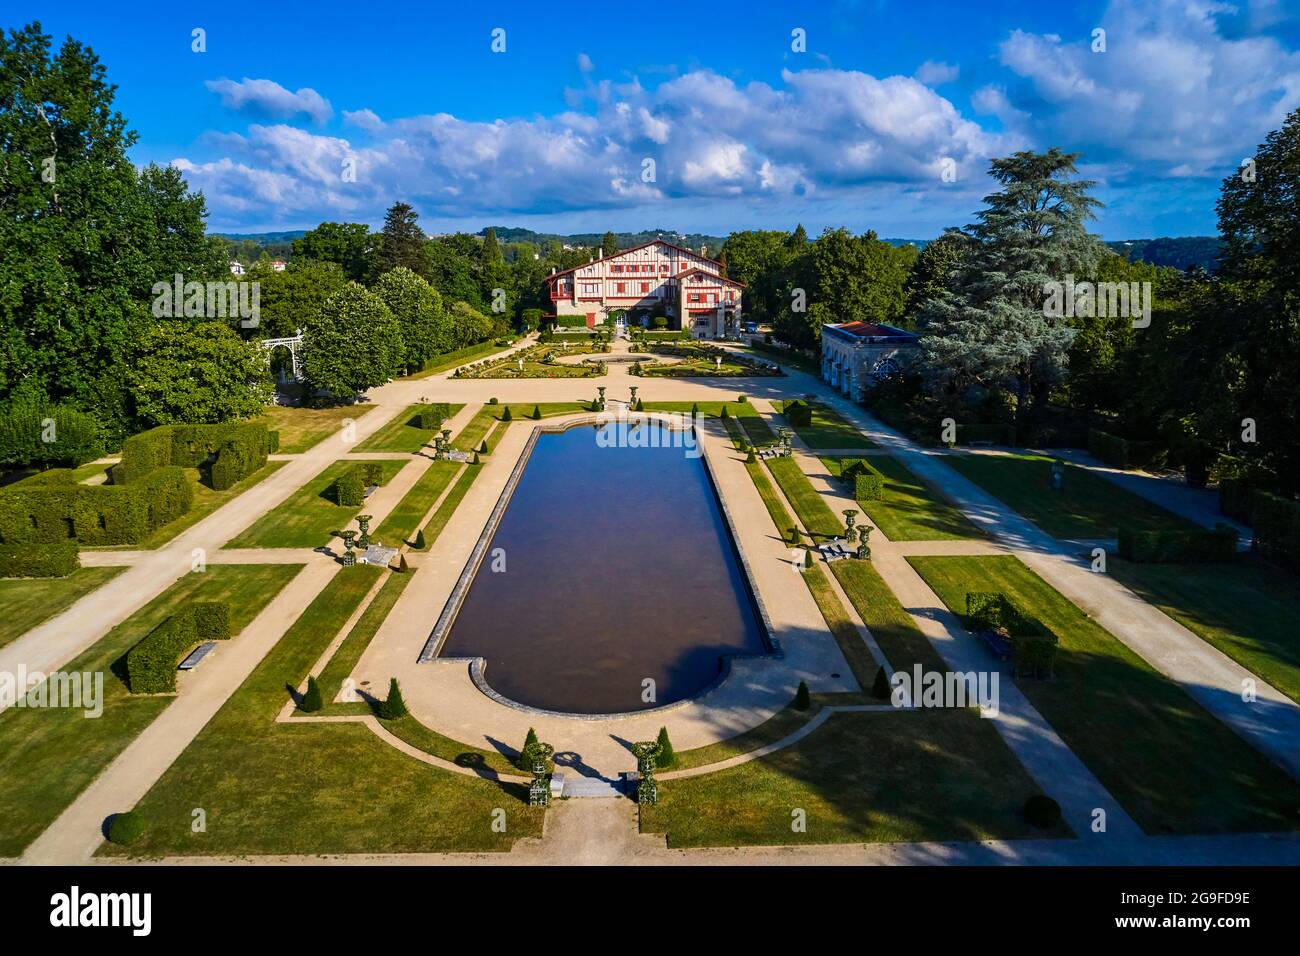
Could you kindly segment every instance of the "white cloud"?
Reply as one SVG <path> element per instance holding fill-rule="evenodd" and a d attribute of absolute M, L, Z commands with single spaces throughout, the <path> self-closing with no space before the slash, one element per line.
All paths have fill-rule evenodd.
<path fill-rule="evenodd" d="M 580 71 L 584 73 L 592 72 L 596 67 L 590 56 L 584 52 L 579 52 L 577 60 L 577 64 Z"/>
<path fill-rule="evenodd" d="M 345 123 L 368 132 L 375 132 L 381 129 L 384 124 L 380 117 L 373 111 L 367 108 L 355 111 L 343 111 L 342 116 Z"/>
<path fill-rule="evenodd" d="M 917 69 L 915 76 L 918 81 L 928 86 L 936 86 L 952 82 L 958 79 L 960 72 L 959 65 L 944 62 L 927 60 Z"/>
<path fill-rule="evenodd" d="M 1232 9 L 1219 4 L 1173 0 L 1113 0 L 1099 23 L 1106 29 L 1106 53 L 1092 53 L 1090 36 L 1067 41 L 1056 35 L 1015 31 L 999 46 L 1000 61 L 1021 79 L 998 103 L 994 94 L 982 91 L 984 108 L 1041 143 L 1067 145 L 1101 161 L 1120 156 L 1137 162 L 1139 170 L 1177 176 L 1222 174 L 1300 104 L 1300 54 L 1288 51 L 1270 36 L 1223 35 L 1218 18 Z"/>
<path fill-rule="evenodd" d="M 206 81 L 207 88 L 220 96 L 223 105 L 236 111 L 250 109 L 274 118 L 290 118 L 301 113 L 306 115 L 318 124 L 324 124 L 332 115 L 332 108 L 329 102 L 312 89 L 303 87 L 293 93 L 273 80 L 244 78 L 240 82 L 224 78 Z"/>

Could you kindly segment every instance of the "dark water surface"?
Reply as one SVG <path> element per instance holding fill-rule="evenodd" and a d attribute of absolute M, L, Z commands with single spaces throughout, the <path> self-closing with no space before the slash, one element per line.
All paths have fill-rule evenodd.
<path fill-rule="evenodd" d="M 557 434 L 541 435 L 439 656 L 486 658 L 486 682 L 510 700 L 549 710 L 593 714 L 641 710 L 693 696 L 717 680 L 722 655 L 766 653 L 767 645 L 705 465 L 680 447 L 600 447 L 595 426 L 582 426 Z M 656 701 L 642 701 L 642 681 L 648 677 L 656 681 Z M 652 428 L 665 445 L 675 439 L 669 429 L 643 425 L 642 436 Z M 506 572 L 493 573 L 492 554 L 504 548 Z"/>

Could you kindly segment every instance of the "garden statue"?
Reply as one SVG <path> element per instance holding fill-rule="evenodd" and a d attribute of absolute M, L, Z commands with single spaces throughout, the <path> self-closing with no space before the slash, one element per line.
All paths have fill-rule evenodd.
<path fill-rule="evenodd" d="M 598 400 L 603 409 L 603 407 L 605 400 L 605 395 L 606 387 L 602 386 L 598 386 L 599 399 Z"/>
<path fill-rule="evenodd" d="M 356 565 L 356 557 L 353 550 L 354 546 L 353 540 L 357 532 L 350 530 L 346 530 L 339 533 L 344 540 L 345 550 L 341 563 L 345 567 L 351 567 Z"/>
<path fill-rule="evenodd" d="M 356 519 L 360 528 L 360 533 L 357 539 L 357 546 L 363 549 L 368 547 L 370 543 L 369 524 L 373 516 L 369 515 L 358 515 Z"/>
<path fill-rule="evenodd" d="M 441 433 L 444 443 L 449 442 L 451 433 L 451 429 L 447 428 L 441 429 Z"/>
<path fill-rule="evenodd" d="M 638 388 L 637 386 L 630 386 L 630 392 L 631 396 L 630 403 L 631 405 L 635 405 L 636 401 L 636 395 Z"/>
<path fill-rule="evenodd" d="M 519 358 L 517 364 L 518 364 L 518 368 L 521 373 L 523 372 L 525 363 L 523 358 Z"/>
<path fill-rule="evenodd" d="M 1064 465 L 1062 459 L 1058 457 L 1052 462 L 1051 469 L 1051 488 L 1055 491 L 1063 491 Z"/>

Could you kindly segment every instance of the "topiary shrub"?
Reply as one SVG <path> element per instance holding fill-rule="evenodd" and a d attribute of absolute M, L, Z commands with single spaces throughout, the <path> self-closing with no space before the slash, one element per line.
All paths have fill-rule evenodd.
<path fill-rule="evenodd" d="M 540 420 L 542 417 L 539 406 L 535 405 L 534 409 L 531 416 L 533 420 Z"/>
<path fill-rule="evenodd" d="M 1052 798 L 1043 794 L 1036 794 L 1029 797 L 1025 802 L 1023 808 L 1023 813 L 1027 821 L 1036 828 L 1049 829 L 1055 826 L 1061 819 L 1061 810 L 1059 804 Z"/>
<path fill-rule="evenodd" d="M 508 422 L 512 421 L 512 415 L 510 407 L 506 406 L 499 420 L 503 422 Z"/>
<path fill-rule="evenodd" d="M 813 550 L 810 548 L 805 551 L 803 563 L 804 570 L 808 570 L 814 568 L 814 563 Z"/>
<path fill-rule="evenodd" d="M 724 403 L 721 407 L 720 414 L 720 418 L 724 420 L 728 419 L 729 415 L 727 405 Z"/>
<path fill-rule="evenodd" d="M 746 458 L 746 463 L 753 463 L 757 462 L 757 457 L 754 448 L 751 446 L 749 446 Z"/>
<path fill-rule="evenodd" d="M 308 713 L 314 713 L 320 711 L 323 707 L 323 698 L 317 681 L 314 676 L 309 676 L 307 688 L 299 706 L 302 711 Z"/>
<path fill-rule="evenodd" d="M 486 454 L 489 452 L 489 448 L 486 438 L 481 442 L 477 451 L 482 454 Z"/>
<path fill-rule="evenodd" d="M 189 612 L 193 614 L 196 634 L 199 640 L 227 640 L 231 637 L 230 606 L 225 602 L 195 602 L 189 606 Z"/>
<path fill-rule="evenodd" d="M 812 421 L 812 410 L 810 406 L 798 400 L 791 400 L 784 403 L 782 407 L 782 413 L 791 426 L 796 428 L 810 426 Z"/>
<path fill-rule="evenodd" d="M 499 404 L 498 398 L 492 396 L 489 400 L 488 404 L 495 405 Z"/>
<path fill-rule="evenodd" d="M 662 726 L 658 734 L 657 741 L 659 750 L 656 756 L 656 766 L 660 769 L 669 769 L 675 761 L 675 753 L 668 734 L 666 726 Z"/>
<path fill-rule="evenodd" d="M 796 710 L 803 711 L 807 711 L 810 706 L 810 694 L 807 686 L 805 682 L 801 680 L 798 686 L 794 700 L 793 705 Z"/>
<path fill-rule="evenodd" d="M 527 732 L 524 743 L 516 759 L 516 767 L 527 772 L 531 772 L 531 764 L 529 760 L 529 756 L 539 741 L 539 739 L 534 729 L 530 727 Z"/>
<path fill-rule="evenodd" d="M 357 469 L 349 468 L 337 477 L 331 487 L 331 497 L 335 504 L 341 506 L 360 507 L 364 502 L 364 494 L 365 486 L 360 473 Z"/>
<path fill-rule="evenodd" d="M 195 602 L 171 616 L 142 639 L 126 653 L 126 663 L 130 693 L 161 693 L 174 692 L 176 688 L 176 668 L 181 656 L 203 640 L 227 640 L 231 635 L 229 608 L 224 602 Z"/>
<path fill-rule="evenodd" d="M 883 665 L 878 668 L 873 682 L 872 691 L 873 698 L 880 700 L 888 700 L 891 696 L 891 689 L 887 673 Z"/>
<path fill-rule="evenodd" d="M 387 698 L 379 706 L 379 718 L 386 720 L 395 720 L 407 715 L 408 711 L 401 693 L 398 681 L 395 677 L 390 679 L 390 685 Z"/>
<path fill-rule="evenodd" d="M 742 404 L 747 403 L 748 400 L 746 395 L 742 394 L 737 396 L 737 402 Z"/>
<path fill-rule="evenodd" d="M 398 573 L 408 573 L 409 567 L 405 554 L 399 557 L 399 563 L 397 569 L 396 569 Z"/>
<path fill-rule="evenodd" d="M 423 528 L 417 530 L 414 540 L 413 547 L 417 550 L 425 550 L 427 546 Z"/>
<path fill-rule="evenodd" d="M 107 836 L 110 842 L 124 846 L 132 844 L 143 835 L 145 828 L 145 818 L 139 813 L 133 810 L 114 815 L 109 825 Z"/>

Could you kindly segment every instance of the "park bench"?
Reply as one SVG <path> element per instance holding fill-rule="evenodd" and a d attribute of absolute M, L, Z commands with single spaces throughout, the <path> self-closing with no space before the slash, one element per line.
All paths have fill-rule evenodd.
<path fill-rule="evenodd" d="M 185 671 L 191 670 L 198 666 L 215 647 L 216 643 L 213 641 L 208 641 L 201 644 L 188 654 L 178 665 L 178 670 Z"/>

